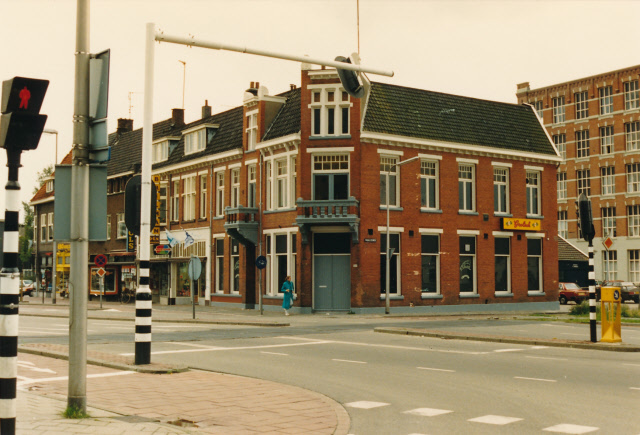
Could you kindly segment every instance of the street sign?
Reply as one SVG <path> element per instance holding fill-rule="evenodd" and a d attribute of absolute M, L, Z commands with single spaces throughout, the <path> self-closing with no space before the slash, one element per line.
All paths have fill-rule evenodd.
<path fill-rule="evenodd" d="M 267 264 L 267 260 L 265 256 L 258 256 L 256 260 L 256 267 L 261 270 L 265 268 Z"/>
<path fill-rule="evenodd" d="M 97 269 L 96 273 L 101 279 L 106 274 L 106 270 L 102 267 Z"/>
<path fill-rule="evenodd" d="M 165 245 L 158 245 L 154 248 L 154 252 L 158 255 L 168 255 L 172 250 L 171 246 L 167 244 Z"/>
<path fill-rule="evenodd" d="M 602 241 L 604 242 L 602 242 L 607 251 L 610 249 L 614 242 L 613 241 L 610 237 L 607 237 L 607 238 Z"/>
<path fill-rule="evenodd" d="M 94 262 L 96 266 L 101 267 L 105 266 L 107 263 L 107 258 L 104 254 L 100 254 L 95 256 Z"/>
<path fill-rule="evenodd" d="M 201 262 L 201 261 L 198 257 L 192 256 L 190 262 L 189 261 L 188 272 L 191 279 L 192 280 L 198 280 L 201 274 L 202 267 Z"/>

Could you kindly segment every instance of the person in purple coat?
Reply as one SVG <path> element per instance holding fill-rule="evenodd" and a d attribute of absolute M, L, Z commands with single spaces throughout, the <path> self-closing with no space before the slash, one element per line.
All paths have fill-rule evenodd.
<path fill-rule="evenodd" d="M 285 315 L 289 315 L 288 309 L 290 309 L 292 305 L 293 297 L 294 286 L 291 280 L 291 276 L 287 276 L 282 286 L 281 290 L 284 294 L 282 306 L 285 312 Z"/>

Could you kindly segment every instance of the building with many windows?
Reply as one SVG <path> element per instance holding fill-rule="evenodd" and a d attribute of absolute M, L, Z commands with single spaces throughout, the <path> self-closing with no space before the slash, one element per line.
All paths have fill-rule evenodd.
<path fill-rule="evenodd" d="M 518 84 L 517 97 L 519 103 L 528 103 L 534 106 L 563 159 L 557 170 L 558 224 L 558 233 L 586 253 L 588 243 L 583 241 L 577 224 L 575 202 L 583 191 L 591 200 L 596 235 L 594 242 L 596 279 L 601 280 L 609 279 L 640 282 L 640 102 L 639 87 L 640 65 L 536 89 L 530 89 L 529 83 Z M 602 242 L 609 237 L 613 243 L 608 251 Z"/>
<path fill-rule="evenodd" d="M 295 311 L 383 311 L 386 303 L 386 263 L 389 254 L 389 290 L 392 310 L 420 312 L 457 309 L 482 310 L 492 303 L 492 309 L 557 308 L 558 257 L 555 182 L 560 157 L 531 106 L 500 103 L 380 83 L 365 83 L 366 97 L 357 100 L 342 89 L 336 70 L 302 67 L 300 88 L 294 85 L 284 93 L 272 96 L 266 87 L 254 82 L 244 93 L 242 105 L 215 115 L 205 102 L 200 120 L 184 123 L 184 113 L 175 109 L 171 118 L 154 124 L 152 172 L 158 195 L 158 225 L 151 252 L 151 286 L 156 301 L 165 304 L 190 303 L 192 291 L 202 305 L 229 304 L 253 309 L 261 298 L 267 308 L 277 309 L 282 303 L 281 285 L 291 275 L 295 288 Z M 135 245 L 123 224 L 124 183 L 139 171 L 142 134 L 122 119 L 122 127 L 110 136 L 112 159 L 108 164 L 108 241 L 91 243 L 90 254 L 106 253 L 114 279 L 113 288 L 127 286 L 135 277 Z M 202 277 L 191 288 L 186 267 L 193 255 L 203 261 Z M 266 268 L 260 271 L 255 266 L 258 256 L 266 257 Z M 388 233 L 391 250 L 386 251 Z M 178 242 L 168 250 L 172 238 Z"/>

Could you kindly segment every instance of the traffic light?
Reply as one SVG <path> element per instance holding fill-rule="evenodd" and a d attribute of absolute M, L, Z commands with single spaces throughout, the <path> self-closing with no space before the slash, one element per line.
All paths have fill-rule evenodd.
<path fill-rule="evenodd" d="M 125 224 L 128 230 L 132 233 L 139 236 L 140 235 L 141 217 L 141 175 L 136 175 L 127 182 L 125 190 Z M 156 206 L 157 196 L 155 184 L 151 181 L 151 203 L 149 207 L 150 217 L 150 232 L 156 226 Z"/>
<path fill-rule="evenodd" d="M 577 218 L 578 224 L 581 231 L 583 239 L 588 242 L 591 242 L 595 236 L 595 229 L 593 225 L 593 222 L 591 206 L 591 202 L 583 191 L 576 202 Z"/>
<path fill-rule="evenodd" d="M 48 80 L 19 77 L 15 77 L 2 83 L 2 97 L 0 125 L 0 146 L 10 151 L 23 151 L 36 149 L 43 131 L 48 116 L 39 114 L 40 109 L 49 84 Z"/>
<path fill-rule="evenodd" d="M 350 70 L 346 70 L 338 68 L 337 71 L 341 82 L 346 92 L 350 95 L 355 98 L 362 98 L 364 95 L 364 88 L 357 76 L 355 71 Z M 336 56 L 335 61 L 351 64 L 351 60 L 342 56 Z"/>

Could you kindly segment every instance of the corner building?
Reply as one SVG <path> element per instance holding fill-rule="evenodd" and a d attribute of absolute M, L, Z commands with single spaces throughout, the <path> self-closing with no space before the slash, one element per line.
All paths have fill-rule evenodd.
<path fill-rule="evenodd" d="M 640 283 L 640 102 L 639 89 L 640 65 L 531 90 L 528 82 L 517 85 L 517 98 L 519 103 L 528 103 L 533 105 L 560 153 L 563 162 L 557 168 L 558 233 L 584 252 L 588 251 L 588 244 L 583 240 L 577 222 L 575 202 L 583 191 L 590 199 L 596 235 L 593 241 L 596 280 L 620 280 Z M 607 238 L 613 242 L 608 251 L 603 243 Z"/>

